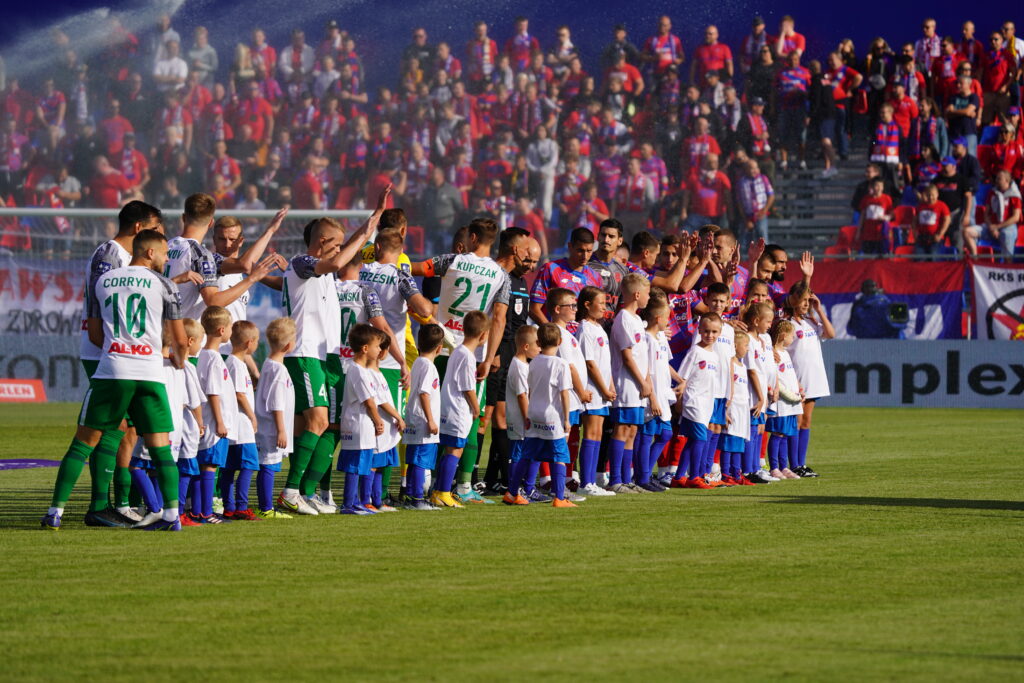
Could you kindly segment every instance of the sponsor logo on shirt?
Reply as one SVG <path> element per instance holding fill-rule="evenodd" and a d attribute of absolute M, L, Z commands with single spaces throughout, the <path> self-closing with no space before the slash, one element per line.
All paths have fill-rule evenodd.
<path fill-rule="evenodd" d="M 802 339 L 804 335 L 804 332 L 801 330 L 797 330 L 796 333 L 796 335 L 798 339 Z"/>
<path fill-rule="evenodd" d="M 439 386 L 439 382 L 438 378 L 434 378 L 432 382 L 432 388 L 437 390 Z"/>
<path fill-rule="evenodd" d="M 707 366 L 707 362 L 702 360 L 703 361 L 699 361 L 698 365 L 699 369 L 704 370 Z"/>
<path fill-rule="evenodd" d="M 598 337 L 597 341 L 598 345 L 602 347 L 605 346 L 605 341 L 603 337 Z"/>
<path fill-rule="evenodd" d="M 201 264 L 201 274 L 206 275 L 215 275 L 216 267 L 215 263 L 208 261 L 203 261 Z"/>
<path fill-rule="evenodd" d="M 135 345 L 124 344 L 116 341 L 113 341 L 107 352 L 128 355 L 132 355 L 149 356 L 153 354 L 153 350 L 151 346 L 147 344 Z"/>
<path fill-rule="evenodd" d="M 641 340 L 641 335 L 640 333 L 636 333 L 635 336 L 635 342 L 639 343 Z"/>
<path fill-rule="evenodd" d="M 229 373 L 226 367 L 223 370 L 223 378 L 224 380 L 228 380 L 229 376 Z"/>

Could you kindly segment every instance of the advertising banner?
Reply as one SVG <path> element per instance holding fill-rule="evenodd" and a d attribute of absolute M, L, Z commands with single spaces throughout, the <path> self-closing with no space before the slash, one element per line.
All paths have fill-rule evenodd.
<path fill-rule="evenodd" d="M 977 339 L 1024 341 L 1024 265 L 976 265 L 972 267 L 974 298 L 973 304 L 976 324 L 976 335 Z"/>

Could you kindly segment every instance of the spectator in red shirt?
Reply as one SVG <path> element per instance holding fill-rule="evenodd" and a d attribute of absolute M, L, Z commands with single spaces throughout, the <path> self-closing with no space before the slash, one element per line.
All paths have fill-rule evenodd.
<path fill-rule="evenodd" d="M 705 43 L 697 47 L 694 51 L 690 69 L 690 83 L 703 83 L 705 75 L 708 71 L 714 70 L 719 72 L 724 81 L 730 81 L 734 74 L 734 67 L 732 54 L 729 46 L 719 42 L 719 33 L 716 25 L 709 25 L 705 31 Z"/>
<path fill-rule="evenodd" d="M 1013 181 L 1019 184 L 1024 177 L 1024 145 L 1017 138 L 1015 128 L 1009 124 L 1004 124 L 1000 129 L 999 139 L 992 147 L 991 152 L 984 160 L 984 174 L 986 178 L 993 179 L 1001 171 L 1006 171 L 1010 174 Z"/>
<path fill-rule="evenodd" d="M 122 151 L 117 155 L 113 157 L 121 174 L 129 181 L 132 190 L 140 193 L 144 192 L 150 180 L 149 163 L 145 156 L 136 148 L 136 141 L 134 133 L 129 132 L 124 135 Z"/>
<path fill-rule="evenodd" d="M 273 138 L 274 122 L 274 112 L 269 102 L 261 95 L 260 86 L 255 82 L 250 82 L 245 89 L 246 97 L 240 101 L 234 110 L 233 125 L 238 128 L 243 124 L 249 125 L 252 130 L 253 139 L 259 146 L 267 143 Z"/>
<path fill-rule="evenodd" d="M 683 197 L 680 217 L 688 230 L 696 230 L 707 224 L 721 225 L 727 214 L 727 208 L 731 203 L 731 184 L 727 176 L 719 170 L 719 154 L 710 153 L 705 157 L 699 170 L 695 168 L 681 186 Z"/>
<path fill-rule="evenodd" d="M 98 208 L 117 209 L 127 202 L 133 199 L 142 199 L 140 195 L 133 191 L 131 182 L 121 173 L 111 166 L 107 158 L 103 156 L 98 156 L 95 162 L 95 174 L 91 180 L 88 187 L 92 205 Z"/>
<path fill-rule="evenodd" d="M 540 45 L 538 40 L 529 34 L 529 20 L 525 17 L 520 16 L 515 19 L 515 31 L 512 37 L 507 40 L 505 47 L 505 53 L 509 56 L 511 68 L 517 73 L 526 70 L 529 66 L 532 54 L 540 51 Z"/>
<path fill-rule="evenodd" d="M 957 69 L 962 62 L 966 61 L 962 54 L 957 52 L 953 39 L 948 36 L 942 40 L 941 47 L 942 53 L 932 62 L 931 89 L 933 96 L 942 107 L 948 100 L 957 91 Z"/>
<path fill-rule="evenodd" d="M 1016 77 L 1015 57 L 1004 47 L 1002 34 L 998 31 L 993 31 L 990 36 L 989 49 L 983 52 L 981 60 L 981 82 L 983 93 L 982 127 L 989 126 L 997 116 L 1001 119 L 1005 116 L 1011 103 L 1010 88 Z"/>
<path fill-rule="evenodd" d="M 644 90 L 645 84 L 642 75 L 638 69 L 626 61 L 626 56 L 624 52 L 618 52 L 615 56 L 613 65 L 605 74 L 605 80 L 602 88 L 607 89 L 608 85 L 612 79 L 620 79 L 623 91 L 635 97 L 639 97 Z"/>
<path fill-rule="evenodd" d="M 659 26 L 657 34 L 648 38 L 643 47 L 643 59 L 653 65 L 654 75 L 659 76 L 666 72 L 673 65 L 678 68 L 686 60 L 681 40 L 675 35 L 671 33 L 672 27 L 671 19 L 666 15 L 662 15 L 659 20 Z"/>
<path fill-rule="evenodd" d="M 497 47 L 496 42 L 487 36 L 488 27 L 486 22 L 480 21 L 475 24 L 475 38 L 467 44 L 466 75 L 477 93 L 483 90 L 482 83 L 489 78 L 494 70 L 497 59 Z"/>
<path fill-rule="evenodd" d="M 99 125 L 99 129 L 106 144 L 106 152 L 109 157 L 114 158 L 122 151 L 124 145 L 123 141 L 126 134 L 134 131 L 131 122 L 120 113 L 120 102 L 117 98 L 110 100 L 109 107 L 110 113 L 108 117 L 102 120 Z"/>
<path fill-rule="evenodd" d="M 935 254 L 939 246 L 944 244 L 951 221 L 950 211 L 947 205 L 939 199 L 939 193 L 937 187 L 933 184 L 928 184 L 923 193 L 924 201 L 917 208 L 914 224 L 915 238 L 915 254 Z"/>
<path fill-rule="evenodd" d="M 778 57 L 783 58 L 794 52 L 802 56 L 806 48 L 806 40 L 803 35 L 795 31 L 795 22 L 792 16 L 784 15 L 780 22 L 779 34 L 775 42 L 774 49 L 775 53 Z"/>
<path fill-rule="evenodd" d="M 886 252 L 883 229 L 885 222 L 892 219 L 893 209 L 892 198 L 884 192 L 884 180 L 879 176 L 872 179 L 869 184 L 869 192 L 861 201 L 858 210 L 860 214 L 856 240 L 862 254 L 881 254 Z"/>
<path fill-rule="evenodd" d="M 307 156 L 303 162 L 303 170 L 293 184 L 292 189 L 293 204 L 296 209 L 319 210 L 324 208 L 324 199 L 323 188 L 315 170 L 315 159 L 311 156 Z"/>

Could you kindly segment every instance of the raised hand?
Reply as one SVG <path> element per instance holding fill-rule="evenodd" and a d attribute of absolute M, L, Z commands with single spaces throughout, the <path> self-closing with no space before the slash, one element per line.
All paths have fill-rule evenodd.
<path fill-rule="evenodd" d="M 800 260 L 800 269 L 802 273 L 807 280 L 810 280 L 814 272 L 814 256 L 808 251 L 804 251 Z"/>

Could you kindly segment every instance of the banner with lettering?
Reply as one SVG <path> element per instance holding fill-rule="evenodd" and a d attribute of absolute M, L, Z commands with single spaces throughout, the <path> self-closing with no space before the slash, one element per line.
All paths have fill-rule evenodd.
<path fill-rule="evenodd" d="M 974 296 L 973 305 L 977 339 L 1024 341 L 1024 265 L 982 265 L 974 264 L 972 269 Z"/>

